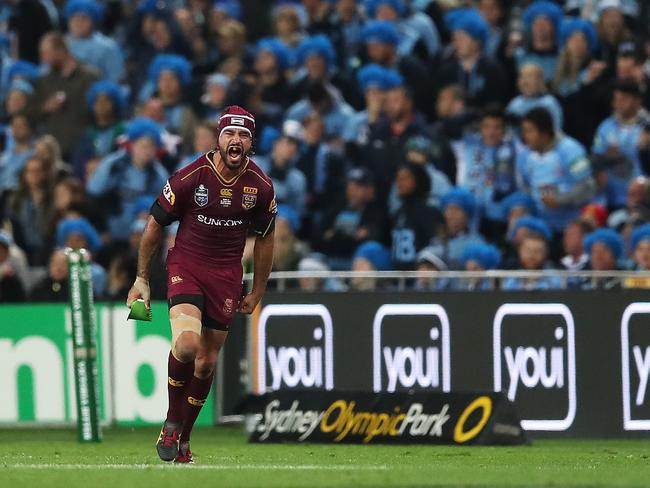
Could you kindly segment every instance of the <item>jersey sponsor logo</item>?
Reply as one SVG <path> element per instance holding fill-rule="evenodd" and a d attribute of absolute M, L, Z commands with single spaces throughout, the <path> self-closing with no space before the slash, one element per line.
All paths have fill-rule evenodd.
<path fill-rule="evenodd" d="M 201 183 L 195 190 L 194 195 L 194 199 L 195 203 L 201 207 L 204 207 L 208 202 L 208 189 Z"/>
<path fill-rule="evenodd" d="M 208 225 L 220 227 L 236 227 L 244 224 L 243 220 L 221 219 L 217 219 L 199 214 L 197 218 L 199 222 Z"/>
<path fill-rule="evenodd" d="M 233 192 L 232 189 L 226 188 L 222 188 L 220 191 L 220 195 L 221 197 L 230 198 L 233 196 Z"/>
<path fill-rule="evenodd" d="M 242 207 L 247 210 L 251 210 L 256 204 L 257 196 L 255 195 L 248 194 L 244 194 L 242 200 Z"/>
<path fill-rule="evenodd" d="M 172 286 L 174 284 L 182 283 L 183 281 L 182 277 L 177 275 L 171 277 L 171 282 Z"/>
<path fill-rule="evenodd" d="M 232 204 L 232 200 L 229 198 L 221 198 L 219 203 L 220 203 L 221 206 L 226 208 L 230 206 Z"/>
<path fill-rule="evenodd" d="M 249 194 L 255 194 L 255 196 L 258 192 L 258 188 L 254 187 L 243 186 L 243 192 Z"/>
<path fill-rule="evenodd" d="M 244 126 L 245 124 L 245 122 L 243 118 L 235 117 L 231 117 L 230 122 L 231 124 L 235 125 L 239 125 Z"/>
<path fill-rule="evenodd" d="M 190 404 L 197 407 L 201 407 L 205 404 L 206 400 L 207 399 L 198 399 L 194 397 L 190 396 L 188 396 L 187 400 L 189 404 Z"/>
<path fill-rule="evenodd" d="M 175 202 L 175 195 L 173 191 L 169 182 L 170 181 L 167 181 L 164 187 L 162 192 L 164 197 L 169 203 L 169 204 L 173 206 Z"/>

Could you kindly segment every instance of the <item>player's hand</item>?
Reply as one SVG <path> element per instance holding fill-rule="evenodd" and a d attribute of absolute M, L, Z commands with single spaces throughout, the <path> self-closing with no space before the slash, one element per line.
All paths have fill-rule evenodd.
<path fill-rule="evenodd" d="M 133 285 L 129 291 L 127 298 L 127 307 L 131 308 L 131 304 L 137 299 L 142 298 L 147 309 L 150 309 L 150 289 L 148 281 L 141 277 L 137 277 Z"/>
<path fill-rule="evenodd" d="M 261 296 L 255 293 L 251 292 L 244 297 L 241 301 L 238 308 L 238 312 L 245 314 L 251 314 L 254 310 L 260 301 L 261 300 Z"/>

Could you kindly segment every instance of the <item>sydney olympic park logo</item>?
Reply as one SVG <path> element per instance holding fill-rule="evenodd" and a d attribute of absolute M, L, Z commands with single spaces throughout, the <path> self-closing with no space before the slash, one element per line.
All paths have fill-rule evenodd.
<path fill-rule="evenodd" d="M 577 413 L 575 323 L 570 308 L 560 303 L 506 303 L 499 307 L 493 319 L 492 338 L 493 390 L 502 392 L 519 407 L 522 428 L 532 431 L 567 431 L 573 424 Z M 372 320 L 372 364 L 367 365 L 372 374 L 372 387 L 375 392 L 418 390 L 453 391 L 450 330 L 453 326 L 443 306 L 436 304 L 385 304 L 378 307 Z M 258 319 L 254 341 L 256 349 L 255 390 L 259 392 L 282 389 L 298 389 L 331 390 L 335 388 L 334 367 L 334 323 L 328 308 L 321 304 L 272 304 L 264 307 Z M 650 401 L 646 395 L 650 373 L 650 328 L 646 325 L 650 316 L 650 303 L 632 303 L 626 307 L 621 320 L 621 346 L 623 425 L 624 430 L 650 430 Z M 357 358 L 357 368 L 364 368 L 363 358 Z"/>

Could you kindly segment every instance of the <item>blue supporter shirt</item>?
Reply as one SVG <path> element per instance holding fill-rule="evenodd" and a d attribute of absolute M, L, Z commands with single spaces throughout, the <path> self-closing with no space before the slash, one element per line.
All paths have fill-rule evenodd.
<path fill-rule="evenodd" d="M 67 40 L 71 51 L 75 58 L 98 69 L 103 79 L 108 79 L 115 82 L 120 82 L 125 76 L 124 57 L 118 44 L 112 39 L 98 32 L 95 32 L 87 38 L 75 38 L 71 36 L 67 36 Z"/>
<path fill-rule="evenodd" d="M 567 136 L 562 136 L 548 152 L 542 154 L 525 147 L 518 157 L 517 166 L 520 186 L 529 191 L 536 203 L 538 214 L 549 226 L 555 232 L 561 232 L 573 220 L 579 216 L 580 206 L 568 206 L 553 208 L 546 207 L 542 201 L 542 197 L 548 193 L 559 195 L 566 194 L 573 190 L 576 184 L 583 182 L 591 177 L 591 167 L 584 148 L 579 142 Z"/>
<path fill-rule="evenodd" d="M 552 117 L 555 130 L 560 130 L 563 126 L 563 112 L 561 106 L 558 101 L 554 96 L 547 94 L 535 97 L 528 97 L 520 95 L 511 100 L 506 109 L 506 113 L 514 115 L 521 118 L 527 114 L 531 109 L 541 107 L 549 111 Z"/>
<path fill-rule="evenodd" d="M 17 153 L 13 145 L 0 155 L 0 193 L 5 190 L 16 188 L 18 185 L 20 173 L 24 167 L 26 162 L 32 154 L 33 151 L 31 149 Z"/>
<path fill-rule="evenodd" d="M 642 128 L 638 121 L 631 124 L 622 124 L 613 115 L 601 122 L 596 132 L 592 149 L 594 154 L 605 154 L 609 147 L 616 147 L 628 160 L 629 164 L 623 164 L 608 170 L 607 195 L 608 204 L 618 208 L 626 205 L 627 191 L 630 182 L 636 177 L 642 174 L 638 147 L 638 143 Z"/>

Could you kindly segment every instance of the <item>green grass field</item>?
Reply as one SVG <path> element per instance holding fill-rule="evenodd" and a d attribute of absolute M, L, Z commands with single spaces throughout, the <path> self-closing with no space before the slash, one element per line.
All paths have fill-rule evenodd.
<path fill-rule="evenodd" d="M 305 445 L 248 445 L 240 427 L 197 428 L 192 441 L 196 464 L 192 466 L 178 466 L 162 463 L 156 456 L 154 445 L 158 430 L 149 428 L 105 430 L 102 444 L 80 445 L 73 430 L 0 430 L 0 487 L 24 487 L 100 488 L 200 486 L 201 482 L 207 487 L 332 487 L 465 486 L 498 487 L 502 486 L 607 487 L 650 487 L 650 441 L 538 441 L 531 447 L 464 447 Z"/>

